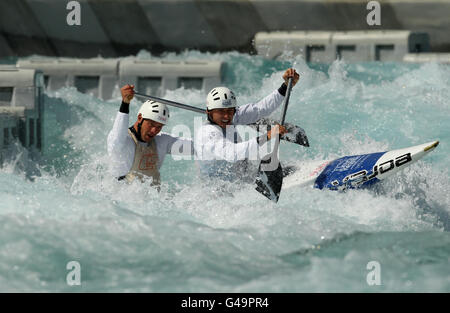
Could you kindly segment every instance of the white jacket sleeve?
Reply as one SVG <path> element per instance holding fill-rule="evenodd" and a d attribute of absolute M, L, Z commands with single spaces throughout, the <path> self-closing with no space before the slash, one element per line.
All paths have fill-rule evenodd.
<path fill-rule="evenodd" d="M 203 125 L 199 130 L 195 139 L 195 151 L 197 155 L 197 159 L 202 161 L 219 160 L 224 160 L 228 162 L 236 162 L 242 160 L 261 160 L 261 155 L 260 147 L 256 138 L 251 139 L 248 141 L 237 143 L 231 141 L 224 137 L 222 131 L 218 126 L 210 125 Z M 265 152 L 263 156 L 268 155 Z"/>
<path fill-rule="evenodd" d="M 117 152 L 122 150 L 127 138 L 129 137 L 128 132 L 129 114 L 118 112 L 115 119 L 112 129 L 108 135 L 107 140 L 107 146 L 108 154 L 110 155 Z"/>
<path fill-rule="evenodd" d="M 129 114 L 118 112 L 112 128 L 107 138 L 107 151 L 110 158 L 110 170 L 114 176 L 122 176 L 127 174 L 131 167 L 134 159 L 135 145 L 128 133 Z"/>
<path fill-rule="evenodd" d="M 273 112 L 280 106 L 284 99 L 284 96 L 279 93 L 277 89 L 270 94 L 258 102 L 248 104 L 238 107 L 234 116 L 233 120 L 233 124 L 238 125 L 247 125 L 255 122 L 260 119 L 269 115 Z"/>

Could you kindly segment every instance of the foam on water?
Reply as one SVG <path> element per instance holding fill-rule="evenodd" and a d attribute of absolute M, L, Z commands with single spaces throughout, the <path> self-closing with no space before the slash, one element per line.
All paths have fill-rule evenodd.
<path fill-rule="evenodd" d="M 233 292 L 284 291 L 450 291 L 450 273 L 448 269 L 450 254 L 450 181 L 449 177 L 450 67 L 436 64 L 415 65 L 374 63 L 349 65 L 339 60 L 330 66 L 309 66 L 300 59 L 286 55 L 282 61 L 268 61 L 259 57 L 233 53 L 218 54 L 187 52 L 179 55 L 167 54 L 162 59 L 198 59 L 227 61 L 225 84 L 235 90 L 240 104 L 259 99 L 280 86 L 283 70 L 292 64 L 303 76 L 292 92 L 287 121 L 303 126 L 308 135 L 311 147 L 305 148 L 287 143 L 281 145 L 282 164 L 300 164 L 304 160 L 317 160 L 406 147 L 438 139 L 441 143 L 437 149 L 423 159 L 371 189 L 342 192 L 323 191 L 307 187 L 283 191 L 278 205 L 268 201 L 247 184 L 218 186 L 205 186 L 196 175 L 196 168 L 192 160 L 177 161 L 167 156 L 162 170 L 163 184 L 161 194 L 137 182 L 128 185 L 109 176 L 106 139 L 120 104 L 119 93 L 114 100 L 103 101 L 69 88 L 47 93 L 45 101 L 45 134 L 43 155 L 30 154 L 17 145 L 0 172 L 0 291 L 109 291 Z M 165 98 L 200 107 L 204 106 L 205 92 L 180 89 L 166 93 Z M 171 108 L 171 123 L 164 130 L 170 133 L 176 124 L 185 124 L 193 135 L 193 117 L 198 114 Z M 71 287 L 66 284 L 66 264 L 73 259 L 81 264 L 81 286 Z M 369 286 L 366 281 L 368 261 L 379 261 L 382 271 L 382 286 Z M 133 121 L 142 99 L 134 99 L 131 106 L 130 125 Z M 156 58 L 145 52 L 140 52 L 139 58 Z M 272 117 L 279 117 L 279 109 Z"/>

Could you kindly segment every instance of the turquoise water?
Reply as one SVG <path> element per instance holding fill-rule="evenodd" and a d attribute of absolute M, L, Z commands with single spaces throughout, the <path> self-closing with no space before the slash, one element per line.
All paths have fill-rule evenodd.
<path fill-rule="evenodd" d="M 107 173 L 106 138 L 120 104 L 119 90 L 112 101 L 103 101 L 68 88 L 46 93 L 44 150 L 41 155 L 27 152 L 16 145 L 16 156 L 8 158 L 0 173 L 0 291 L 53 291 L 76 292 L 103 291 L 176 292 L 450 292 L 450 178 L 448 169 L 450 165 L 450 67 L 436 64 L 417 65 L 389 63 L 347 64 L 341 61 L 325 66 L 305 64 L 302 59 L 286 57 L 280 61 L 268 61 L 259 57 L 235 53 L 212 54 L 187 52 L 180 55 L 166 54 L 164 60 L 185 59 L 221 60 L 226 62 L 225 84 L 234 90 L 240 104 L 258 100 L 279 86 L 284 68 L 294 66 L 301 75 L 301 80 L 293 90 L 286 121 L 302 126 L 308 134 L 311 147 L 306 148 L 287 143 L 281 145 L 282 164 L 300 164 L 304 161 L 326 159 L 352 154 L 385 151 L 440 140 L 438 148 L 423 159 L 372 189 L 343 192 L 322 191 L 307 187 L 284 190 L 277 205 L 256 193 L 251 185 L 228 186 L 230 193 L 218 194 L 213 187 L 201 187 L 193 160 L 174 160 L 168 155 L 162 170 L 164 184 L 160 194 L 137 182 L 129 185 L 118 182 Z M 200 91 L 179 89 L 165 94 L 168 99 L 202 107 L 206 94 Z M 171 121 L 164 131 L 171 132 L 176 125 L 185 124 L 192 133 L 195 113 L 171 109 Z M 65 267 L 71 260 L 80 264 L 81 285 L 69 286 L 66 279 L 70 271 Z M 380 285 L 368 285 L 367 278 L 373 268 L 366 268 L 371 261 L 379 262 Z M 141 101 L 133 99 L 130 116 L 135 116 Z M 149 53 L 141 52 L 138 57 L 153 58 Z"/>

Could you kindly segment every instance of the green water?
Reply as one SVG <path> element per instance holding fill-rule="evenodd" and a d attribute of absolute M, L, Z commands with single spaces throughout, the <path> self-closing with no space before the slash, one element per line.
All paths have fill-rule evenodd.
<path fill-rule="evenodd" d="M 301 165 L 302 161 L 326 159 L 347 155 L 383 151 L 440 140 L 440 146 L 422 160 L 372 189 L 341 192 L 323 191 L 306 187 L 283 191 L 278 204 L 270 203 L 249 185 L 229 186 L 232 195 L 216 194 L 214 186 L 202 187 L 193 160 L 176 161 L 167 156 L 162 171 L 164 185 L 160 194 L 136 182 L 130 185 L 120 183 L 108 175 L 108 159 L 106 153 L 106 138 L 120 105 L 119 92 L 113 100 L 103 101 L 68 88 L 46 93 L 44 150 L 41 156 L 29 156 L 19 146 L 20 156 L 9 160 L 0 171 L 0 291 L 59 291 L 72 292 L 95 291 L 200 292 L 333 292 L 337 291 L 388 292 L 450 292 L 449 260 L 450 256 L 450 184 L 448 168 L 450 148 L 450 67 L 436 64 L 419 65 L 374 63 L 349 65 L 339 61 L 329 65 L 308 65 L 298 58 L 273 61 L 237 53 L 210 54 L 195 52 L 187 52 L 181 55 L 167 54 L 162 59 L 196 59 L 221 60 L 227 63 L 224 83 L 236 92 L 239 105 L 258 100 L 280 86 L 283 70 L 292 65 L 301 73 L 301 80 L 292 92 L 287 121 L 303 126 L 308 135 L 312 147 L 306 148 L 286 143 L 281 144 L 281 162 Z M 166 93 L 165 98 L 201 107 L 207 94 L 202 91 L 178 89 Z M 176 125 L 185 124 L 192 134 L 195 113 L 172 109 L 170 124 L 163 129 L 170 133 Z M 65 266 L 71 261 L 80 262 L 81 286 L 68 286 L 66 279 L 69 272 Z M 368 285 L 367 278 L 371 271 L 366 265 L 375 260 L 380 266 L 380 285 Z M 133 99 L 130 115 L 131 124 L 141 102 Z M 149 53 L 141 52 L 139 58 L 153 58 Z"/>

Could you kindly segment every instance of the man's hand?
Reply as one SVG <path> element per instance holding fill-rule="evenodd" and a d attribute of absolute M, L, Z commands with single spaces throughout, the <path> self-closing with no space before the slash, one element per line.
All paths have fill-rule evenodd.
<path fill-rule="evenodd" d="M 277 124 L 276 126 L 275 124 L 267 134 L 267 136 L 268 140 L 270 140 L 278 135 L 282 136 L 283 135 L 287 132 L 285 127 Z"/>
<path fill-rule="evenodd" d="M 292 85 L 293 86 L 295 86 L 298 81 L 300 77 L 298 73 L 292 68 L 290 68 L 286 70 L 287 71 L 283 74 L 283 78 L 285 82 L 286 87 L 288 85 L 288 81 L 291 76 L 293 78 Z"/>
<path fill-rule="evenodd" d="M 127 84 L 121 88 L 122 101 L 129 104 L 132 99 L 133 99 L 134 95 L 134 85 L 131 85 Z"/>

